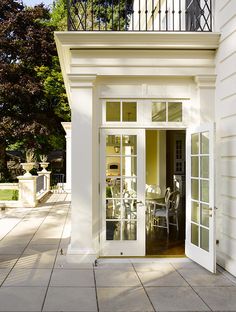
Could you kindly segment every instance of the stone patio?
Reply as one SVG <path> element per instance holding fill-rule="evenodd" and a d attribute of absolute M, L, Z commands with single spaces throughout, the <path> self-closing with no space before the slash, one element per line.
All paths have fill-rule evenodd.
<path fill-rule="evenodd" d="M 0 311 L 36 311 L 68 312 L 77 311 L 123 312 L 180 311 L 236 311 L 236 279 L 220 268 L 215 276 L 186 258 L 146 259 L 99 259 L 96 267 L 89 264 L 79 264 L 76 256 L 66 255 L 66 252 L 70 237 L 70 194 L 52 194 L 45 203 L 36 208 L 12 208 L 0 212 Z"/>

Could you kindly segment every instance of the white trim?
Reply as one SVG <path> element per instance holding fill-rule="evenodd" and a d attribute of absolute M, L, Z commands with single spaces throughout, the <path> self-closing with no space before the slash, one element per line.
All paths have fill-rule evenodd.
<path fill-rule="evenodd" d="M 114 31 L 110 32 L 102 31 L 84 32 L 72 31 L 68 32 L 62 31 L 64 32 L 55 32 L 55 39 L 59 48 L 59 41 L 61 45 L 69 47 L 72 49 L 112 49 L 126 49 L 128 48 L 137 50 L 138 49 L 190 49 L 201 49 L 205 50 L 210 49 L 216 49 L 219 45 L 220 33 L 204 32 L 144 32 L 134 31 L 130 32 Z"/>

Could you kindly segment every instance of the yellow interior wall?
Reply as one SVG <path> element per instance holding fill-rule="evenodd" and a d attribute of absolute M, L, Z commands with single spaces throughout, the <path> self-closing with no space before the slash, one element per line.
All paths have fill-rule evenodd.
<path fill-rule="evenodd" d="M 158 162 L 157 143 L 157 131 L 150 130 L 146 130 L 146 184 L 158 184 L 157 177 L 157 166 Z"/>

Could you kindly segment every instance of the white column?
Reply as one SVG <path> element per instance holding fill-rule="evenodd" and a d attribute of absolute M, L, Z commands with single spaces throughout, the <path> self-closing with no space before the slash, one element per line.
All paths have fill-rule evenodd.
<path fill-rule="evenodd" d="M 66 137 L 66 183 L 64 187 L 65 190 L 69 192 L 71 191 L 71 122 L 62 122 L 62 125 L 66 133 L 65 139 Z"/>
<path fill-rule="evenodd" d="M 37 206 L 36 191 L 36 184 L 37 176 L 18 176 L 19 184 L 19 200 L 22 206 L 25 207 L 35 207 Z"/>
<path fill-rule="evenodd" d="M 215 86 L 216 76 L 214 75 L 204 75 L 200 76 L 195 76 L 195 80 L 197 87 L 197 93 L 199 109 L 199 123 L 204 123 L 213 122 L 215 119 Z"/>
<path fill-rule="evenodd" d="M 71 243 L 67 253 L 81 255 L 80 261 L 87 262 L 93 262 L 96 258 L 95 243 L 93 240 L 93 190 L 93 167 L 93 89 L 96 76 L 85 75 L 69 77 L 70 81 L 71 92 L 70 92 L 72 116 L 72 133 L 71 149 L 72 153 L 71 162 L 72 168 L 71 172 L 72 182 L 72 218 Z"/>

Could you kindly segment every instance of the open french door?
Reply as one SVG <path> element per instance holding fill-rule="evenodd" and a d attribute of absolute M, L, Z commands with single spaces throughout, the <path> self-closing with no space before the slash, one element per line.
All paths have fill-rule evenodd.
<path fill-rule="evenodd" d="M 214 124 L 206 124 L 194 129 L 187 130 L 187 139 L 186 143 L 187 151 L 187 156 L 186 195 L 186 236 L 185 253 L 190 258 L 213 273 L 216 271 L 215 242 L 215 219 L 214 196 Z"/>
<path fill-rule="evenodd" d="M 145 160 L 145 134 L 144 130 L 136 129 L 102 129 L 101 132 L 101 196 L 101 235 L 100 239 L 101 249 L 101 256 L 145 256 Z"/>

